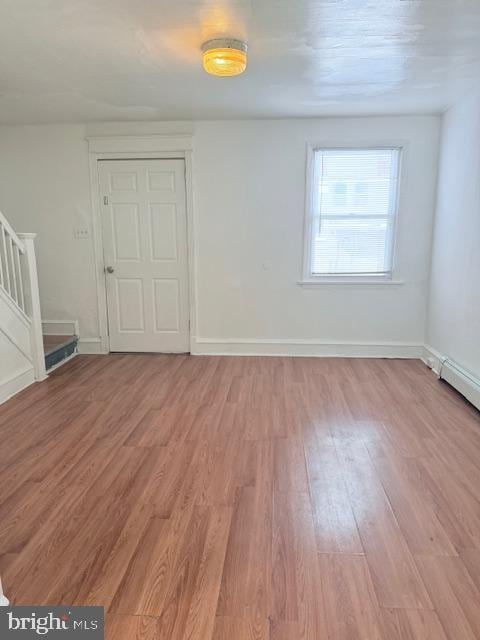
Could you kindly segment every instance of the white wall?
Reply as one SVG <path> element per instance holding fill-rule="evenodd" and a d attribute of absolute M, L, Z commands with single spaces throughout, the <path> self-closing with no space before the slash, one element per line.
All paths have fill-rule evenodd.
<path fill-rule="evenodd" d="M 198 253 L 198 337 L 212 340 L 214 344 L 201 344 L 199 348 L 226 351 L 225 339 L 253 340 L 262 339 L 294 341 L 299 339 L 323 342 L 423 344 L 438 147 L 439 119 L 432 117 L 257 121 L 198 123 L 195 130 L 195 207 Z M 401 141 L 406 144 L 398 226 L 395 279 L 406 281 L 403 286 L 322 286 L 315 289 L 301 288 L 297 282 L 301 277 L 305 183 L 306 144 L 384 145 Z M 252 352 L 252 345 L 237 345 L 233 348 Z M 288 352 L 288 346 L 276 346 L 277 350 Z M 303 351 L 316 350 L 311 345 Z"/>
<path fill-rule="evenodd" d="M 34 381 L 34 371 L 31 363 L 8 339 L 3 332 L 0 331 L 0 404 L 19 391 L 30 384 Z"/>
<path fill-rule="evenodd" d="M 80 318 L 82 334 L 89 337 L 98 336 L 98 322 L 92 244 L 90 240 L 75 240 L 72 234 L 75 226 L 91 225 L 90 187 L 87 148 L 84 126 L 56 126 L 1 127 L 0 132 L 0 208 L 17 232 L 37 232 L 36 247 L 43 320 L 74 319 Z"/>
<path fill-rule="evenodd" d="M 427 335 L 427 342 L 436 350 L 480 377 L 480 135 L 480 89 L 463 98 L 443 116 L 441 155 L 434 240 Z"/>
<path fill-rule="evenodd" d="M 32 362 L 31 341 L 30 327 L 16 310 L 14 305 L 10 301 L 7 295 L 0 291 L 0 404 L 12 395 L 32 382 L 34 378 L 34 370 Z"/>
<path fill-rule="evenodd" d="M 199 122 L 194 124 L 194 192 L 197 265 L 197 333 L 199 350 L 223 351 L 232 348 L 228 341 L 302 341 L 349 343 L 396 343 L 412 345 L 423 344 L 439 130 L 438 117 L 390 117 L 386 118 Z M 91 240 L 74 240 L 73 227 L 91 225 L 91 214 L 86 133 L 147 133 L 146 126 L 151 132 L 187 130 L 192 126 L 184 123 L 177 125 L 89 125 L 88 131 L 83 125 L 19 127 L 0 127 L 0 207 L 18 230 L 39 232 L 37 244 L 43 319 L 79 319 L 81 337 L 94 340 L 99 337 L 92 246 Z M 306 143 L 368 145 L 407 142 L 399 220 L 395 278 L 406 282 L 401 286 L 328 286 L 313 290 L 300 287 L 305 187 Z M 286 346 L 257 344 L 253 350 L 289 351 Z M 252 352 L 252 346 L 239 344 L 233 347 Z"/>

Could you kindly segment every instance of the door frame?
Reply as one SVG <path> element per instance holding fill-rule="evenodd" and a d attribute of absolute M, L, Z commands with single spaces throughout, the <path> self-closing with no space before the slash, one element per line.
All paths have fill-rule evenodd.
<path fill-rule="evenodd" d="M 94 254 L 99 332 L 98 348 L 92 346 L 89 352 L 110 353 L 107 308 L 107 298 L 100 201 L 99 160 L 183 159 L 185 163 L 186 214 L 187 222 L 187 246 L 189 307 L 189 335 L 190 351 L 192 353 L 197 324 L 196 311 L 196 266 L 194 238 L 193 191 L 193 140 L 191 135 L 143 135 L 139 136 L 87 136 L 89 159 L 92 215 L 92 231 Z"/>

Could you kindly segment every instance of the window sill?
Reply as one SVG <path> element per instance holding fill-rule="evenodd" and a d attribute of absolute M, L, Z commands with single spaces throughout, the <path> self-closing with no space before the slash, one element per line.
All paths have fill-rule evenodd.
<path fill-rule="evenodd" d="M 401 280 L 383 279 L 361 278 L 338 279 L 332 278 L 319 278 L 317 279 L 301 280 L 297 282 L 298 285 L 307 288 L 315 288 L 319 286 L 336 286 L 340 285 L 359 286 L 365 286 L 363 285 L 380 287 L 387 286 L 401 286 L 405 284 L 405 281 Z"/>

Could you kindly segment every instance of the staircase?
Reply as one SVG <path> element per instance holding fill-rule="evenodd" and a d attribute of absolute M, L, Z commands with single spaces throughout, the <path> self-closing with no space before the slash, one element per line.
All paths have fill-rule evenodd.
<path fill-rule="evenodd" d="M 21 389 L 36 381 L 40 381 L 46 378 L 45 357 L 43 343 L 38 280 L 34 243 L 36 235 L 31 233 L 17 234 L 0 211 L 0 403 Z"/>
<path fill-rule="evenodd" d="M 62 335 L 43 335 L 43 341 L 45 356 L 45 362 L 46 370 L 50 371 L 58 367 L 72 357 L 77 353 L 78 337 L 77 335 L 72 335 L 68 336 Z"/>

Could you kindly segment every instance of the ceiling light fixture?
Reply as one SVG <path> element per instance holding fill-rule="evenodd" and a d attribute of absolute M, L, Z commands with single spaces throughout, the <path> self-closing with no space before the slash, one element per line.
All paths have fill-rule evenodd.
<path fill-rule="evenodd" d="M 215 39 L 207 41 L 202 47 L 203 55 L 203 67 L 207 73 L 218 76 L 234 76 L 239 75 L 245 71 L 247 64 L 247 46 L 245 42 L 239 40 L 228 38 L 222 39 Z"/>

